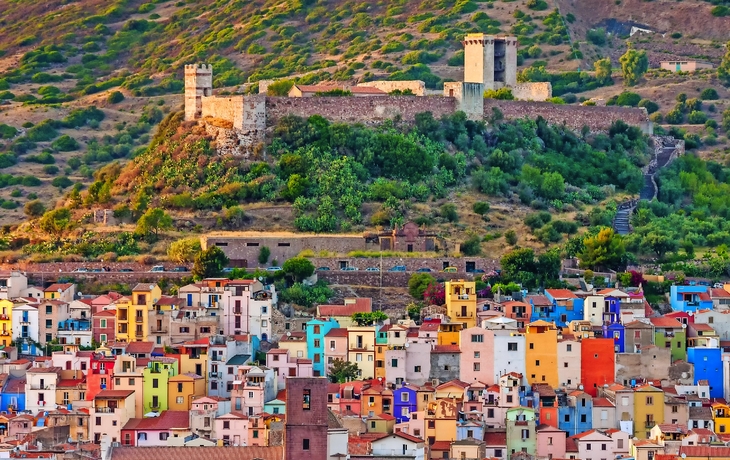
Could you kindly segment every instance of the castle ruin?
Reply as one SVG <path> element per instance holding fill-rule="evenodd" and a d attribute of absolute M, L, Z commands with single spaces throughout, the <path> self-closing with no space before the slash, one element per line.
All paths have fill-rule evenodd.
<path fill-rule="evenodd" d="M 570 105 L 557 105 L 544 101 L 552 96 L 550 83 L 517 83 L 517 41 L 515 37 L 499 37 L 481 34 L 470 34 L 465 37 L 465 65 L 463 82 L 444 82 L 443 96 L 414 96 L 314 97 L 306 98 L 272 97 L 263 94 L 251 95 L 213 96 L 213 71 L 210 65 L 185 65 L 185 121 L 202 121 L 208 134 L 214 137 L 218 152 L 246 156 L 253 152 L 255 146 L 264 140 L 267 128 L 276 124 L 283 116 L 292 115 L 303 117 L 318 115 L 335 122 L 375 124 L 398 117 L 405 122 L 414 122 L 416 114 L 429 111 L 436 118 L 462 110 L 472 119 L 481 120 L 491 118 L 494 108 L 498 108 L 506 119 L 541 116 L 552 124 L 563 124 L 577 132 L 586 125 L 592 131 L 605 131 L 615 120 L 622 120 L 628 124 L 641 127 L 644 132 L 651 134 L 652 126 L 645 108 L 611 107 L 593 107 Z M 510 88 L 516 101 L 484 99 L 485 90 Z"/>

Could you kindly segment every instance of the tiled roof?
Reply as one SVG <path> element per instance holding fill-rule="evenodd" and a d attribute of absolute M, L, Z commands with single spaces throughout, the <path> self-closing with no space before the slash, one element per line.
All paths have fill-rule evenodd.
<path fill-rule="evenodd" d="M 443 383 L 437 386 L 436 389 L 440 389 L 449 387 L 450 386 L 456 386 L 464 389 L 468 387 L 469 387 L 469 383 L 456 379 L 451 380 Z"/>
<path fill-rule="evenodd" d="M 703 457 L 719 459 L 722 458 L 730 458 L 730 447 L 722 446 L 680 446 L 679 452 L 680 456 L 685 453 L 687 457 Z"/>
<path fill-rule="evenodd" d="M 673 318 L 667 317 L 658 317 L 654 318 L 650 318 L 650 322 L 656 327 L 669 328 L 681 328 L 682 324 L 677 320 Z"/>
<path fill-rule="evenodd" d="M 208 460 L 249 460 L 253 459 L 270 460 L 281 460 L 283 456 L 283 446 L 270 446 L 266 447 L 260 446 L 232 447 L 219 448 L 197 447 L 147 447 L 143 448 L 127 447 L 116 447 L 112 449 L 111 460 L 168 460 L 172 458 L 204 458 Z"/>
<path fill-rule="evenodd" d="M 44 292 L 58 292 L 58 290 L 64 291 L 68 289 L 74 285 L 71 283 L 54 283 L 44 289 Z"/>
<path fill-rule="evenodd" d="M 424 440 L 420 438 L 401 431 L 399 431 L 394 433 L 394 435 L 412 442 L 418 443 L 422 443 L 425 441 Z"/>
<path fill-rule="evenodd" d="M 615 407 L 615 406 L 611 401 L 606 398 L 597 398 L 593 399 L 593 406 L 596 407 Z"/>
<path fill-rule="evenodd" d="M 124 427 L 123 430 L 139 430 L 143 429 L 152 430 L 167 430 L 173 428 L 188 428 L 190 425 L 188 411 L 176 411 L 168 410 L 160 413 L 159 417 L 137 418 L 130 419 Z"/>
<path fill-rule="evenodd" d="M 57 387 L 58 388 L 74 388 L 81 384 L 85 383 L 85 379 L 63 379 L 58 382 Z"/>
<path fill-rule="evenodd" d="M 692 434 L 693 433 L 701 437 L 708 436 L 714 436 L 715 434 L 714 432 L 708 429 L 704 428 L 694 428 L 690 430 L 689 429 L 688 434 Z"/>
<path fill-rule="evenodd" d="M 347 317 L 351 316 L 355 313 L 368 313 L 372 312 L 372 306 L 371 302 L 356 301 L 355 303 L 344 305 L 319 305 L 317 308 L 317 316 L 330 317 Z"/>
<path fill-rule="evenodd" d="M 372 418 L 388 421 L 393 421 L 397 419 L 393 416 L 389 414 L 385 413 L 381 413 L 381 414 L 376 415 Z"/>
<path fill-rule="evenodd" d="M 699 407 L 693 406 L 689 408 L 689 420 L 713 420 L 712 412 L 710 407 L 705 407 L 701 406 Z"/>
<path fill-rule="evenodd" d="M 430 450 L 433 451 L 449 451 L 451 443 L 448 441 L 437 441 L 432 444 L 431 445 Z"/>
<path fill-rule="evenodd" d="M 131 290 L 134 292 L 149 292 L 153 290 L 156 285 L 153 283 L 139 283 Z"/>
<path fill-rule="evenodd" d="M 327 337 L 348 337 L 348 332 L 346 328 L 333 328 L 324 336 Z"/>
<path fill-rule="evenodd" d="M 687 427 L 683 425 L 677 424 L 659 424 L 659 426 L 660 430 L 664 433 L 679 433 L 683 434 L 687 433 Z"/>
<path fill-rule="evenodd" d="M 709 324 L 703 323 L 695 323 L 697 322 L 690 324 L 689 327 L 697 331 L 710 331 L 714 332 L 715 330 Z"/>
<path fill-rule="evenodd" d="M 566 439 L 566 452 L 578 452 L 578 448 L 574 438 L 570 437 L 569 437 L 567 438 Z"/>
<path fill-rule="evenodd" d="M 61 367 L 31 367 L 25 372 L 30 373 L 59 373 L 63 370 L 62 369 Z"/>
<path fill-rule="evenodd" d="M 507 440 L 506 430 L 502 429 L 502 430 L 496 429 L 498 430 L 486 430 L 484 434 L 484 441 L 488 447 L 496 446 L 506 446 L 506 438 Z"/>
<path fill-rule="evenodd" d="M 548 384 L 533 384 L 533 390 L 541 397 L 555 397 L 556 394 L 553 388 Z"/>
<path fill-rule="evenodd" d="M 135 390 L 103 390 L 95 396 L 95 399 L 114 399 L 125 398 L 133 394 Z"/>
<path fill-rule="evenodd" d="M 102 316 L 115 317 L 116 317 L 116 310 L 112 309 L 110 310 L 104 310 L 93 314 L 94 317 Z"/>
<path fill-rule="evenodd" d="M 577 298 L 577 296 L 571 291 L 567 289 L 546 289 L 545 292 L 549 294 L 555 299 L 562 299 Z"/>
<path fill-rule="evenodd" d="M 552 303 L 546 296 L 542 295 L 533 295 L 529 296 L 526 296 L 526 300 L 531 303 L 535 306 L 550 306 L 553 304 Z"/>
<path fill-rule="evenodd" d="M 719 297 L 725 298 L 730 297 L 730 293 L 721 288 L 712 288 L 711 290 L 710 288 L 711 297 L 716 298 L 721 298 Z"/>
<path fill-rule="evenodd" d="M 440 323 L 428 322 L 429 323 L 424 323 L 420 326 L 419 331 L 424 332 L 435 332 L 439 331 Z"/>
<path fill-rule="evenodd" d="M 127 345 L 126 349 L 126 353 L 131 354 L 136 354 L 151 353 L 156 345 L 152 342 L 134 341 L 136 342 L 131 342 Z"/>
<path fill-rule="evenodd" d="M 460 353 L 460 347 L 457 345 L 435 345 L 431 353 Z"/>

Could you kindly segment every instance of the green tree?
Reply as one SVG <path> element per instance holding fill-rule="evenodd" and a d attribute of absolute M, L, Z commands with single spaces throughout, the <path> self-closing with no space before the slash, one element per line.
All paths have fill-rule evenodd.
<path fill-rule="evenodd" d="M 294 80 L 280 80 L 272 83 L 267 87 L 267 96 L 287 96 L 289 92 L 294 85 Z"/>
<path fill-rule="evenodd" d="M 356 363 L 339 359 L 333 360 L 333 362 L 329 370 L 328 377 L 331 383 L 343 383 L 360 379 L 360 371 Z"/>
<path fill-rule="evenodd" d="M 563 176 L 557 172 L 550 172 L 543 174 L 543 179 L 540 188 L 540 194 L 547 199 L 551 200 L 561 198 L 565 192 L 565 182 Z"/>
<path fill-rule="evenodd" d="M 40 200 L 38 199 L 27 202 L 24 207 L 24 212 L 28 217 L 33 218 L 42 216 L 45 212 L 46 208 Z"/>
<path fill-rule="evenodd" d="M 413 273 L 409 279 L 408 284 L 408 289 L 410 296 L 417 300 L 421 302 L 424 298 L 424 294 L 429 285 L 434 284 L 437 282 L 435 278 L 428 273 Z"/>
<path fill-rule="evenodd" d="M 475 213 L 482 216 L 489 212 L 490 208 L 490 204 L 487 202 L 483 202 L 479 201 L 481 202 L 476 202 L 474 203 L 472 208 Z"/>
<path fill-rule="evenodd" d="M 646 53 L 644 50 L 638 51 L 633 48 L 629 48 L 619 59 L 621 66 L 624 79 L 624 84 L 627 86 L 635 86 L 648 69 L 648 58 Z"/>
<path fill-rule="evenodd" d="M 625 244 L 622 236 L 615 233 L 612 228 L 603 228 L 595 235 L 586 237 L 583 241 L 584 249 L 578 256 L 581 267 L 594 269 L 598 268 L 613 269 L 618 268 L 626 251 Z"/>
<path fill-rule="evenodd" d="M 679 246 L 677 239 L 672 235 L 668 235 L 664 233 L 654 232 L 650 232 L 642 239 L 641 244 L 642 250 L 654 252 L 661 260 L 667 252 L 672 252 L 677 250 Z"/>
<path fill-rule="evenodd" d="M 194 237 L 192 238 L 184 238 L 171 243 L 167 251 L 168 258 L 177 263 L 188 263 L 194 261 L 196 256 L 201 250 L 200 240 Z"/>
<path fill-rule="evenodd" d="M 138 219 L 135 233 L 148 237 L 152 235 L 155 240 L 157 239 L 160 230 L 165 230 L 171 228 L 173 222 L 171 217 L 161 208 L 150 208 Z"/>
<path fill-rule="evenodd" d="M 300 281 L 311 276 L 314 272 L 315 268 L 311 261 L 304 257 L 294 257 L 289 259 L 283 264 L 282 268 L 285 273 L 292 276 L 296 281 Z"/>
<path fill-rule="evenodd" d="M 45 213 L 39 222 L 40 229 L 45 232 L 56 235 L 60 235 L 71 226 L 71 213 L 69 209 L 65 208 L 58 208 Z"/>
<path fill-rule="evenodd" d="M 447 203 L 442 205 L 440 209 L 440 215 L 448 221 L 451 222 L 458 222 L 459 218 L 456 206 L 452 203 Z"/>
<path fill-rule="evenodd" d="M 119 91 L 114 91 L 109 94 L 107 98 L 107 102 L 111 104 L 116 104 L 123 101 L 125 98 L 123 94 Z"/>
<path fill-rule="evenodd" d="M 373 311 L 375 312 L 363 313 L 354 313 L 351 318 L 359 326 L 367 326 L 372 325 L 378 322 L 382 322 L 389 317 L 381 311 Z"/>
<path fill-rule="evenodd" d="M 472 235 L 463 242 L 460 247 L 461 253 L 466 256 L 478 256 L 481 252 L 481 238 L 477 235 Z"/>
<path fill-rule="evenodd" d="M 484 98 L 492 99 L 505 100 L 514 100 L 514 97 L 510 88 L 505 87 L 495 90 L 488 90 L 484 92 Z"/>
<path fill-rule="evenodd" d="M 726 51 L 717 72 L 718 77 L 724 86 L 730 87 L 730 40 L 726 45 Z"/>
<path fill-rule="evenodd" d="M 506 232 L 505 233 L 505 240 L 509 245 L 513 246 L 517 243 L 518 239 L 516 232 L 511 229 Z"/>
<path fill-rule="evenodd" d="M 270 256 L 270 251 L 269 247 L 265 246 L 262 246 L 259 251 L 258 258 L 258 262 L 263 265 L 267 264 Z"/>
<path fill-rule="evenodd" d="M 603 85 L 611 84 L 612 80 L 612 66 L 610 58 L 603 58 L 605 59 L 600 59 L 594 62 L 595 75 L 597 80 Z"/>
<path fill-rule="evenodd" d="M 199 253 L 198 253 L 194 260 L 194 264 L 192 272 L 193 277 L 197 280 L 199 280 L 207 278 L 218 277 L 222 274 L 223 269 L 228 265 L 229 259 L 221 249 L 217 246 L 213 246 Z"/>

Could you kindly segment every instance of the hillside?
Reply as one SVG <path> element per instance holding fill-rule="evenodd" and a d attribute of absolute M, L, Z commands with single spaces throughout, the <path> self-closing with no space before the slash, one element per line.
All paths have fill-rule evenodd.
<path fill-rule="evenodd" d="M 445 80 L 461 78 L 463 61 L 459 39 L 467 32 L 515 34 L 519 39 L 521 69 L 547 69 L 554 87 L 568 102 L 594 97 L 609 100 L 624 90 L 615 71 L 612 85 L 598 87 L 592 75 L 560 72 L 591 68 L 596 59 L 610 55 L 615 69 L 626 47 L 627 29 L 632 23 L 658 32 L 630 37 L 634 47 L 647 50 L 652 64 L 667 56 L 706 59 L 718 64 L 723 52 L 723 25 L 727 18 L 712 15 L 712 9 L 728 1 L 685 0 L 681 2 L 625 0 L 621 2 L 549 0 L 486 1 L 402 0 L 393 2 L 287 1 L 164 1 L 116 0 L 48 1 L 41 4 L 0 0 L 0 69 L 0 169 L 0 224 L 18 223 L 26 218 L 22 206 L 38 198 L 47 208 L 69 203 L 63 199 L 74 183 L 90 186 L 95 180 L 94 171 L 115 160 L 125 164 L 132 158 L 139 158 L 120 177 L 140 176 L 132 168 L 150 175 L 158 165 L 143 153 L 161 119 L 181 108 L 182 65 L 193 62 L 213 63 L 217 91 L 256 91 L 259 79 L 294 78 L 306 83 L 328 80 L 357 82 L 373 79 L 422 79 L 435 91 Z M 681 76 L 653 71 L 632 91 L 657 103 L 661 115 L 672 110 L 679 90 L 694 99 L 705 88 L 715 88 L 720 99 L 706 102 L 699 110 L 717 123 L 728 106 L 728 93 L 709 72 Z M 447 200 L 463 200 L 467 211 L 475 201 L 489 201 L 497 212 L 485 230 L 497 234 L 514 227 L 525 240 L 534 239 L 521 220 L 532 211 L 515 196 L 473 194 L 467 182 L 457 182 L 426 205 L 416 201 L 405 217 L 427 215 Z M 133 181 L 114 185 L 114 204 L 132 204 L 141 187 L 152 187 L 158 204 L 172 211 L 180 221 L 196 218 L 208 226 L 218 225 L 219 211 L 234 202 L 229 200 L 215 209 L 170 204 L 162 198 L 180 195 L 191 183 L 174 183 L 169 174 L 146 179 L 146 186 Z M 296 213 L 279 192 L 286 177 L 274 172 L 275 180 L 268 195 L 236 197 L 244 203 L 249 228 L 295 228 Z M 724 130 L 686 124 L 686 118 L 672 128 L 675 135 L 696 134 L 696 149 L 723 163 L 728 150 Z M 442 232 L 453 236 L 454 241 L 465 241 L 471 232 L 484 232 L 484 218 L 466 211 L 460 223 L 436 222 Z M 360 219 L 349 219 L 356 230 L 371 224 L 382 205 L 364 200 Z M 263 181 L 267 174 L 250 176 L 250 164 L 229 171 L 227 183 Z M 92 106 L 100 110 L 80 123 L 63 121 L 73 114 Z M 561 215 L 554 206 L 549 208 L 559 220 L 576 218 L 575 210 Z M 451 154 L 463 149 L 449 139 L 444 149 Z M 213 192 L 203 178 L 199 192 Z M 546 172 L 559 170 L 555 164 L 542 166 Z M 201 152 L 188 152 L 191 163 Z M 371 170 L 367 181 L 378 180 Z"/>

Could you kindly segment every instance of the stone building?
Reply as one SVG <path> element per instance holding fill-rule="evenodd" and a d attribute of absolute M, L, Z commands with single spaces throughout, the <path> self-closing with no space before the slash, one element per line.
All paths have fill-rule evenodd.
<path fill-rule="evenodd" d="M 328 379 L 321 377 L 295 377 L 287 379 L 286 406 L 287 411 L 285 429 L 284 460 L 321 459 L 328 458 L 328 422 L 327 393 Z"/>

